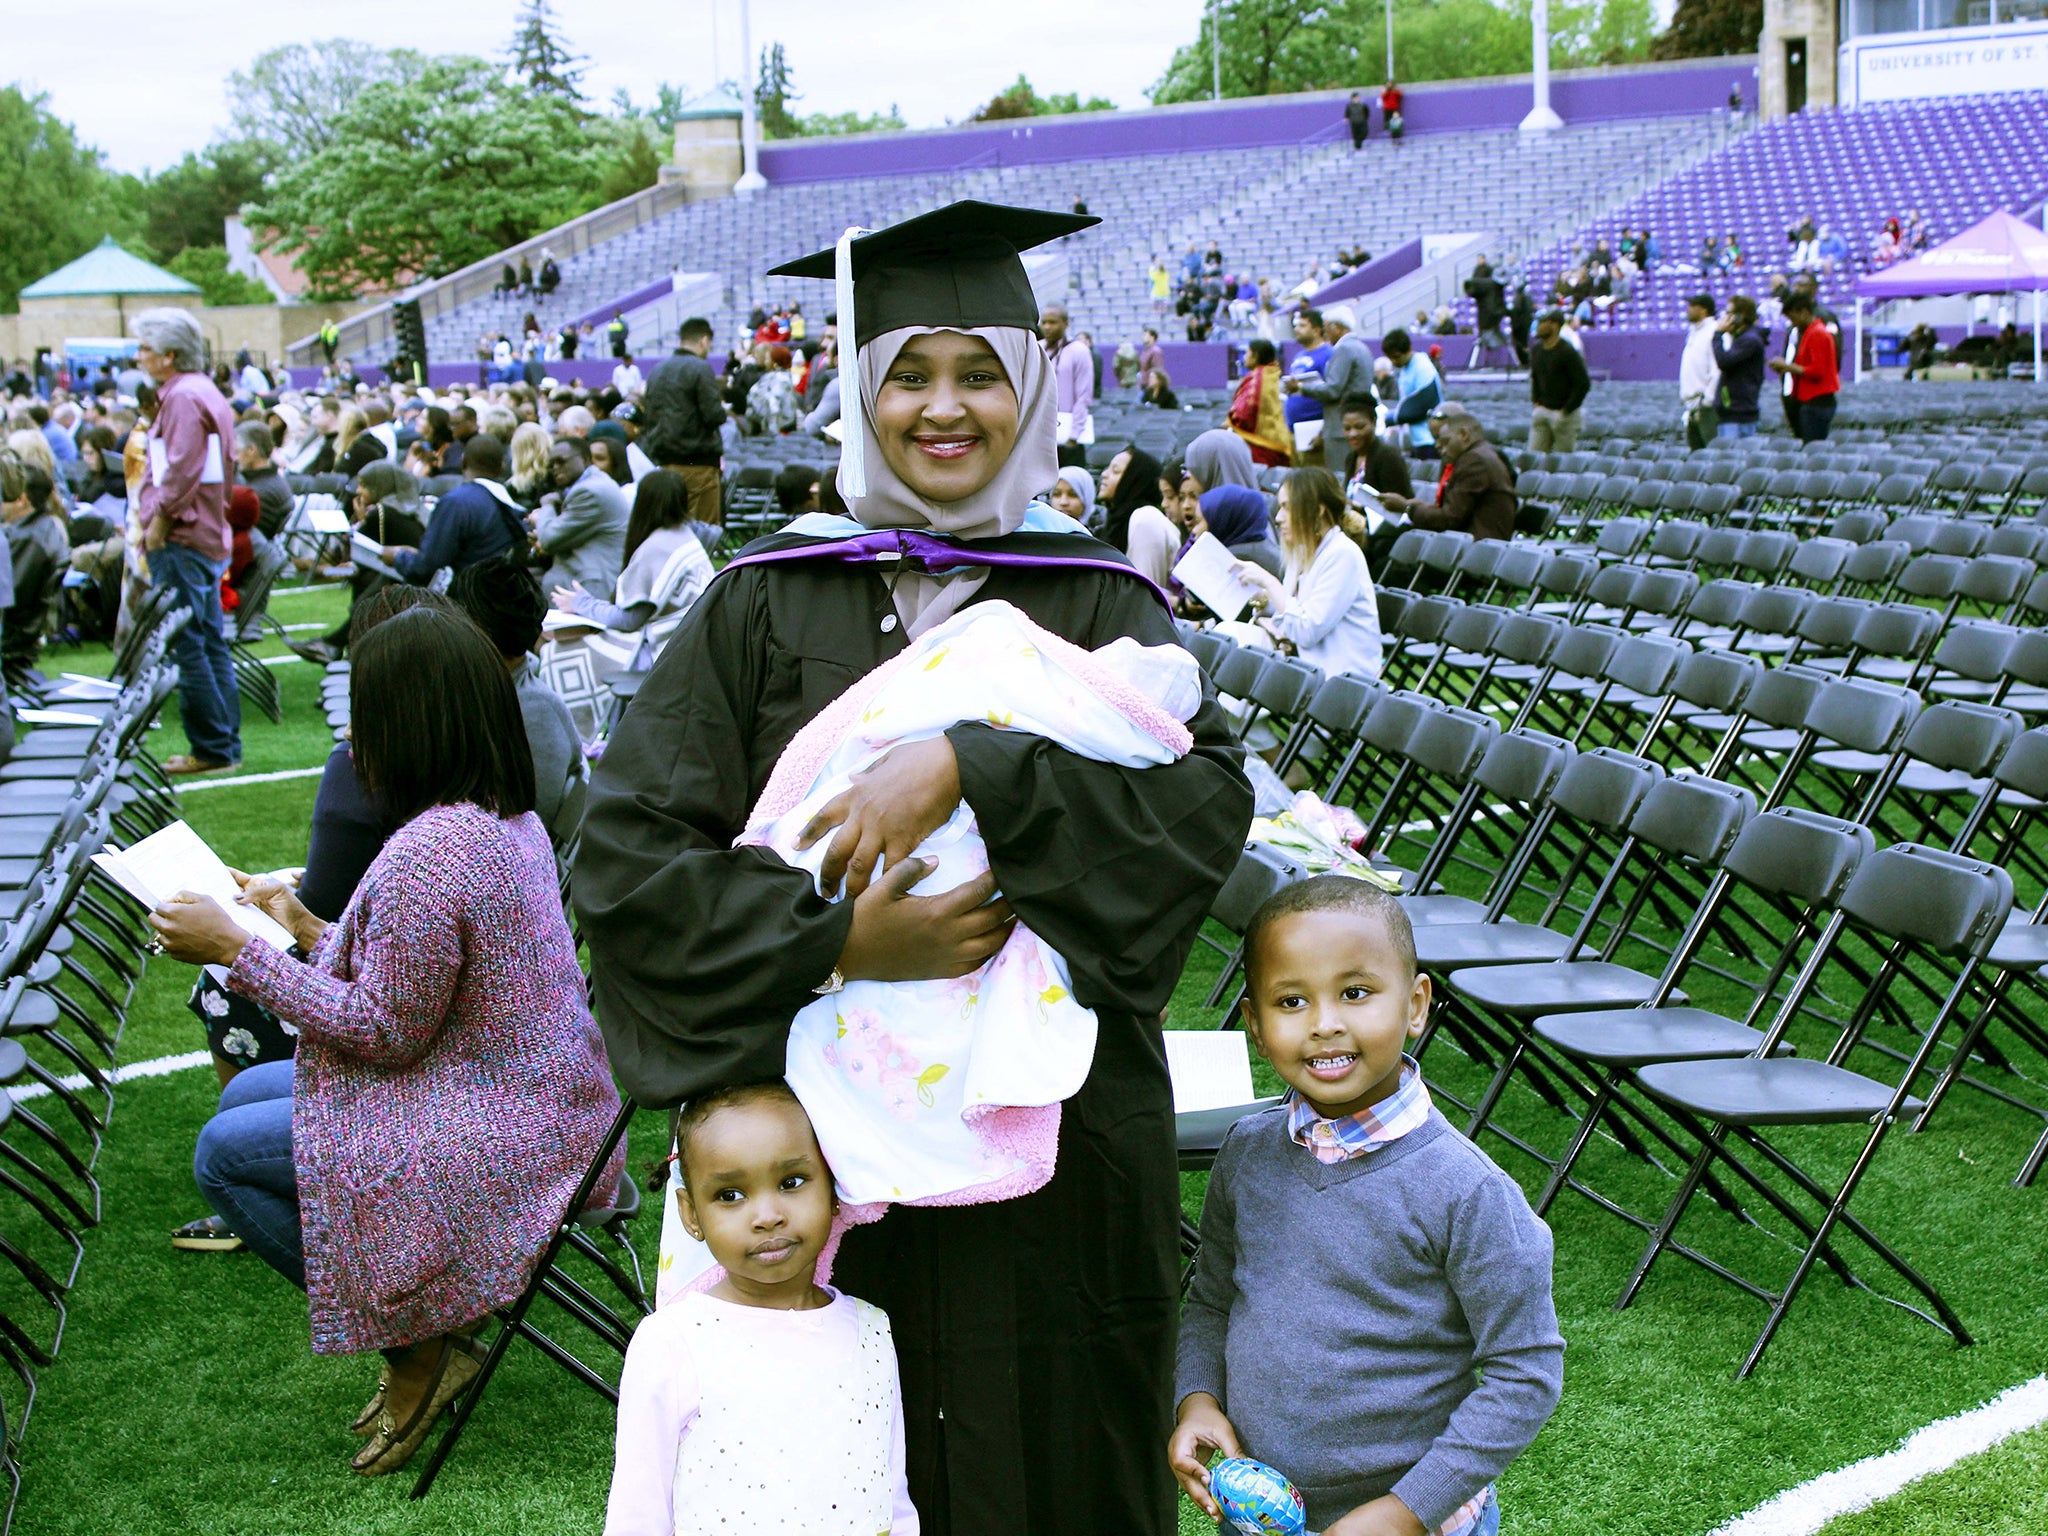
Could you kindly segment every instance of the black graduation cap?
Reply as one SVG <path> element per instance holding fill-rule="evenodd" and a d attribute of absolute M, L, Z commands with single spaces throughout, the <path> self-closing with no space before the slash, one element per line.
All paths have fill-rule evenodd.
<path fill-rule="evenodd" d="M 854 319 L 850 322 L 856 348 L 889 331 L 912 326 L 959 328 L 1006 326 L 1037 330 L 1040 309 L 1018 253 L 1102 222 L 1096 217 L 963 200 L 874 232 L 852 232 L 837 246 L 776 266 L 773 275 L 832 279 L 839 276 L 838 259 L 842 246 L 850 257 Z M 840 299 L 842 328 L 848 325 L 844 295 Z"/>

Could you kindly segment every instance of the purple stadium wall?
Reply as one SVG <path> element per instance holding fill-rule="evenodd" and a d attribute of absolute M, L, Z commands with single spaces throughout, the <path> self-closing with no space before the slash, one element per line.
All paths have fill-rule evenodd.
<path fill-rule="evenodd" d="M 1344 90 L 977 125 L 938 130 L 772 143 L 761 149 L 761 170 L 770 182 L 789 183 L 1161 153 L 1194 149 L 1278 145 L 1342 137 Z M 1740 56 L 1658 65 L 1562 72 L 1552 76 L 1552 104 L 1567 123 L 1705 112 L 1725 105 L 1731 85 L 1740 85 L 1746 102 L 1755 105 L 1755 60 Z M 1404 119 L 1408 134 L 1514 127 L 1529 109 L 1531 86 L 1527 76 L 1405 86 Z"/>

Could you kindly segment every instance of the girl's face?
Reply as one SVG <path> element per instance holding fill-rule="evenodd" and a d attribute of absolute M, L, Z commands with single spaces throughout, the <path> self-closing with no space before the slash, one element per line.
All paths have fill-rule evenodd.
<path fill-rule="evenodd" d="M 1199 532 L 1202 521 L 1200 514 L 1199 503 L 1204 487 L 1192 476 L 1186 476 L 1178 487 L 1178 513 L 1173 515 L 1182 526 L 1194 532 Z"/>
<path fill-rule="evenodd" d="M 1077 520 L 1083 517 L 1085 510 L 1085 503 L 1077 491 L 1064 478 L 1056 481 L 1048 499 L 1054 510 Z"/>
<path fill-rule="evenodd" d="M 1101 499 L 1105 501 L 1113 497 L 1130 462 L 1129 451 L 1117 454 L 1105 468 L 1100 478 L 1098 494 Z"/>
<path fill-rule="evenodd" d="M 1289 506 L 1289 492 L 1284 482 L 1278 494 L 1273 521 L 1276 532 L 1282 542 L 1290 537 L 1291 517 Z"/>
<path fill-rule="evenodd" d="M 762 1098 L 715 1110 L 688 1135 L 684 1187 L 678 1198 L 684 1226 L 705 1244 L 727 1275 L 713 1293 L 756 1305 L 793 1304 L 809 1297 L 817 1260 L 828 1236 L 836 1206 L 831 1177 L 807 1116 L 798 1104 L 777 1098 Z"/>
<path fill-rule="evenodd" d="M 874 427 L 884 461 L 913 491 L 935 503 L 957 502 L 981 490 L 993 480 L 1015 446 L 1020 414 L 1017 396 L 999 358 L 983 338 L 962 332 L 943 331 L 912 338 L 892 362 L 877 394 Z"/>

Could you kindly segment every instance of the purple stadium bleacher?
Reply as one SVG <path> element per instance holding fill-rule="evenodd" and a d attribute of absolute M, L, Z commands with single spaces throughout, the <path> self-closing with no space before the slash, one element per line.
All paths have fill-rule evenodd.
<path fill-rule="evenodd" d="M 1704 286 L 1718 296 L 1740 290 L 1762 295 L 1772 273 L 1789 270 L 1786 231 L 1810 215 L 1819 228 L 1838 231 L 1849 247 L 1850 260 L 1819 276 L 1823 300 L 1843 307 L 1853 301 L 1852 280 L 1867 267 L 1876 235 L 1885 217 L 1918 209 L 1933 243 L 1950 237 L 1998 207 L 2018 212 L 2036 206 L 2048 192 L 2048 91 L 1866 107 L 1851 111 L 1809 111 L 1769 123 L 1531 257 L 1522 268 L 1533 298 L 1543 304 L 1559 271 L 1569 268 L 1602 237 L 1617 251 L 1622 231 L 1648 227 L 1661 243 L 1663 266 L 1634 280 L 1631 292 L 1598 317 L 1600 326 L 1638 331 L 1683 326 L 1685 297 Z M 1741 268 L 1701 275 L 1695 264 L 1704 239 L 1733 231 L 1745 256 Z M 1459 320 L 1471 326 L 1469 300 Z"/>

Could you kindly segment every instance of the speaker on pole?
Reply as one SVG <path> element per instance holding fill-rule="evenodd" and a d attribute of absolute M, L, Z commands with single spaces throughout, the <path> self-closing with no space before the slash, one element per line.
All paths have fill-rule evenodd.
<path fill-rule="evenodd" d="M 394 361 L 394 374 L 409 377 L 414 386 L 422 386 L 426 383 L 428 358 L 426 334 L 419 303 L 416 299 L 395 301 L 393 308 L 394 325 L 399 342 L 398 353 Z"/>

